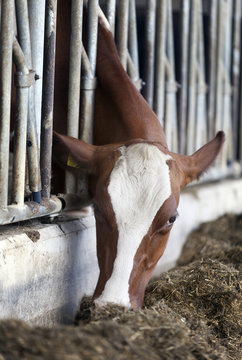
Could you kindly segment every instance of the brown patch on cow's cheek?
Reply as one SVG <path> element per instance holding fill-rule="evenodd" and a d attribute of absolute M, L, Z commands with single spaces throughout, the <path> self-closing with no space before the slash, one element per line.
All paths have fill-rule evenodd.
<path fill-rule="evenodd" d="M 156 234 L 151 235 L 151 228 L 148 233 L 143 239 L 135 255 L 133 268 L 130 276 L 129 283 L 129 295 L 131 304 L 134 309 L 136 309 L 143 306 L 144 291 L 150 279 L 153 272 L 158 261 L 162 256 L 165 250 L 167 243 L 169 237 L 170 231 L 168 231 L 162 235 Z"/>
<path fill-rule="evenodd" d="M 108 166 L 105 166 L 105 172 L 102 173 L 96 183 L 92 183 L 95 187 L 95 201 L 99 207 L 99 215 L 95 212 L 96 224 L 97 246 L 97 254 L 100 271 L 99 278 L 94 292 L 93 299 L 97 299 L 102 293 L 106 283 L 112 275 L 114 263 L 117 253 L 117 244 L 119 235 L 115 215 L 111 204 L 111 200 L 107 190 L 111 172 L 116 161 L 120 155 L 119 151 L 114 154 L 109 156 L 109 158 L 105 160 Z"/>

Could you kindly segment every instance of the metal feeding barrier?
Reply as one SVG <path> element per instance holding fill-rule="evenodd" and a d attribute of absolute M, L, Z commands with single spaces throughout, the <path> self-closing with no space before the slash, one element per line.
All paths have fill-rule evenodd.
<path fill-rule="evenodd" d="M 227 140 L 215 167 L 207 175 L 207 179 L 221 179 L 229 175 L 241 175 L 242 147 L 242 90 L 240 50 L 242 41 L 241 36 L 241 19 L 242 7 L 241 0 L 182 0 L 178 1 L 166 0 L 108 0 L 104 1 L 92 0 L 71 0 L 71 25 L 67 125 L 67 134 L 92 143 L 92 138 L 95 92 L 97 81 L 95 73 L 98 23 L 98 14 L 101 8 L 106 16 L 116 40 L 119 55 L 124 68 L 137 88 L 154 110 L 165 130 L 168 144 L 172 151 L 189 154 L 213 137 L 217 130 L 224 129 Z M 60 212 L 64 204 L 71 209 L 81 205 L 77 194 L 85 188 L 85 178 L 77 183 L 72 174 L 66 173 L 64 194 L 61 198 L 51 194 L 51 161 L 55 76 L 56 44 L 56 27 L 58 10 L 65 0 L 1 0 L 0 71 L 1 88 L 0 107 L 0 225 Z M 83 9 L 84 3 L 87 3 L 87 12 L 88 36 L 86 49 L 82 43 Z M 11 99 L 15 95 L 15 110 L 11 109 Z M 9 142 L 13 132 L 14 142 L 13 152 Z M 14 63 L 15 74 L 12 73 Z"/>

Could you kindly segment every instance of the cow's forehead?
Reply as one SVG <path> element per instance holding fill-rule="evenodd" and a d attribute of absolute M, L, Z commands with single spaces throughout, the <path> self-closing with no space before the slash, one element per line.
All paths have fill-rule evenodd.
<path fill-rule="evenodd" d="M 169 155 L 162 153 L 155 145 L 143 143 L 120 148 L 121 155 L 117 160 L 111 173 L 108 187 L 108 191 L 115 216 L 118 230 L 117 255 L 114 263 L 113 272 L 110 278 L 106 284 L 103 293 L 98 301 L 105 303 L 106 299 L 123 305 L 130 306 L 129 299 L 129 279 L 132 271 L 134 258 L 138 248 L 142 240 L 147 233 L 159 209 L 171 194 L 171 189 L 169 169 L 167 161 L 171 159 Z"/>

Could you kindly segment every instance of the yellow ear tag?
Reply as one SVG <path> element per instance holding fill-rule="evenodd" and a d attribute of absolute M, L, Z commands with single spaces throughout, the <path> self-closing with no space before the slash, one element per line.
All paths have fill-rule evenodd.
<path fill-rule="evenodd" d="M 69 154 L 67 162 L 67 166 L 69 166 L 75 168 L 79 168 L 79 164 L 75 161 L 71 155 Z"/>

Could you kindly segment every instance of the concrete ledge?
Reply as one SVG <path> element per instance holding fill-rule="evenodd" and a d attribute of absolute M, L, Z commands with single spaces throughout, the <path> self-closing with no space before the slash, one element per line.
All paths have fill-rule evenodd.
<path fill-rule="evenodd" d="M 96 284 L 99 271 L 96 256 L 95 231 L 95 221 L 91 214 L 79 220 L 61 222 L 57 224 L 45 225 L 39 223 L 29 226 L 0 227 L 0 318 L 9 318 L 13 317 L 25 320 L 32 324 L 37 325 L 51 326 L 58 322 L 67 323 L 72 322 L 83 295 L 91 295 Z M 213 220 L 226 213 L 242 213 L 242 179 L 237 180 L 227 180 L 222 182 L 187 188 L 182 194 L 179 207 L 180 215 L 172 231 L 166 251 L 156 269 L 155 275 L 174 266 L 188 234 L 203 222 Z"/>

